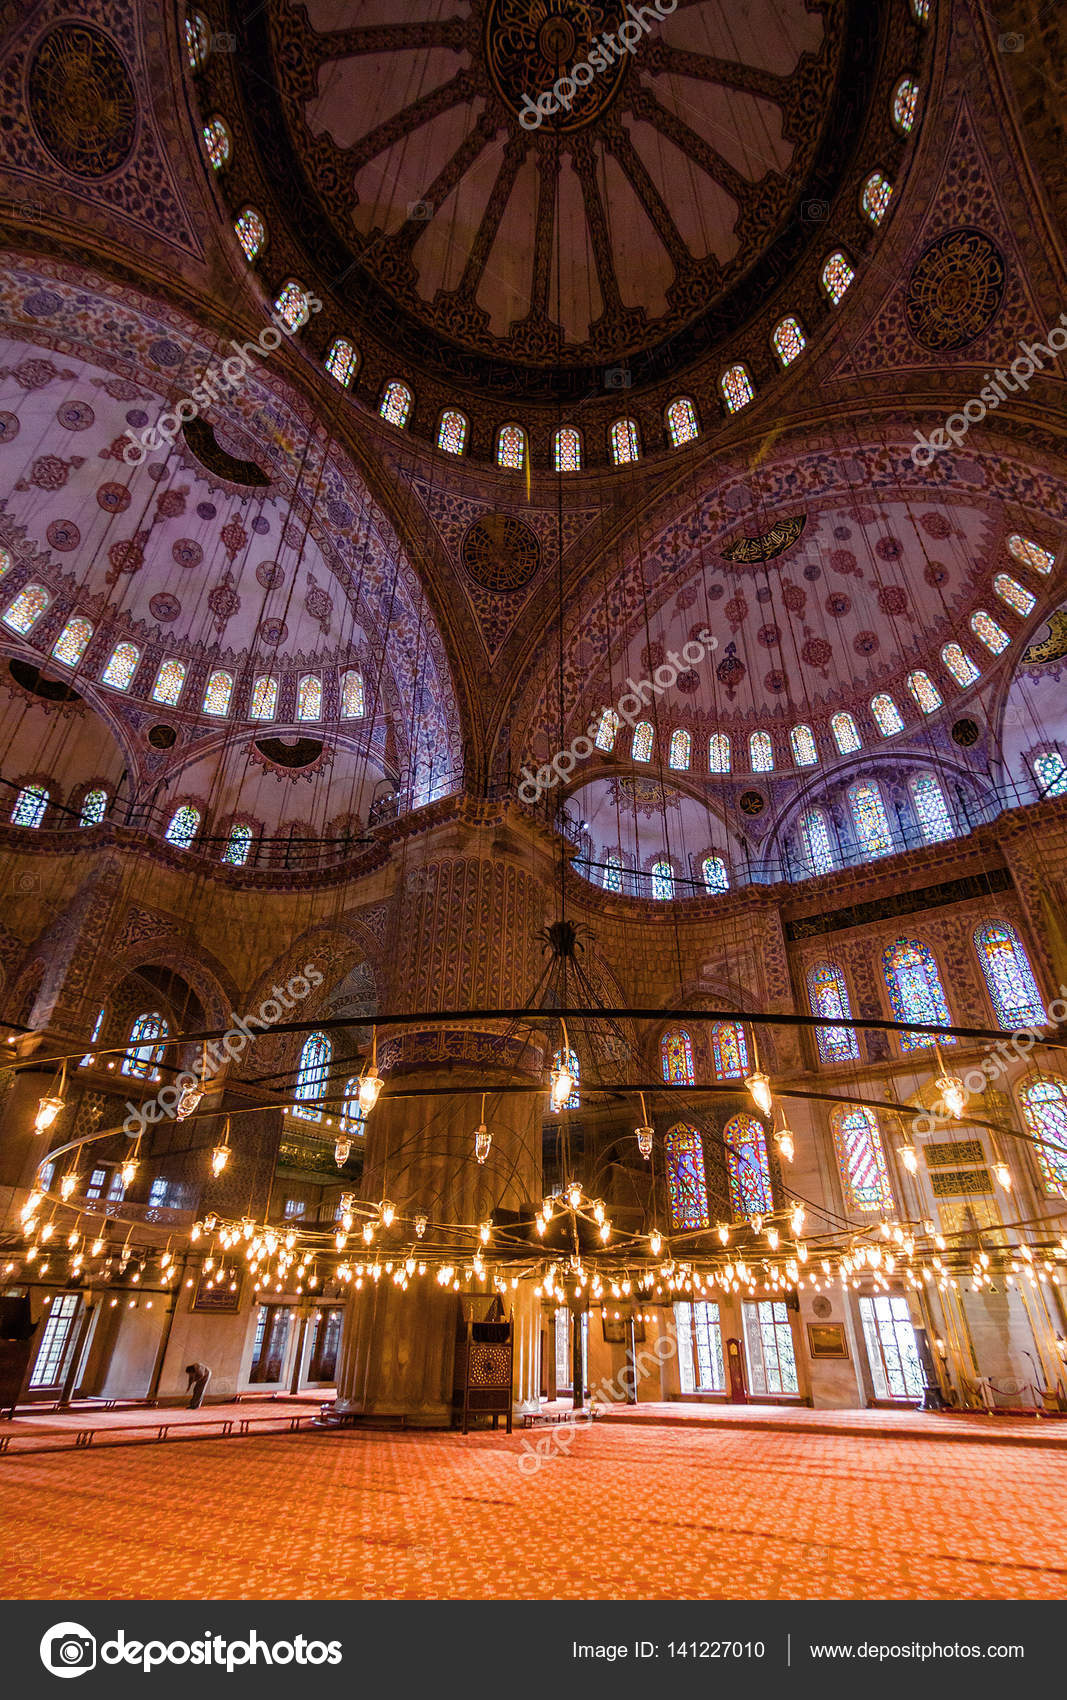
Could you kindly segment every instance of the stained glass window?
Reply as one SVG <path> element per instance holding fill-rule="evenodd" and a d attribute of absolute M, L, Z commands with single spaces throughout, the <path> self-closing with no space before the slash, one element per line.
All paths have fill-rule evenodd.
<path fill-rule="evenodd" d="M 152 692 L 152 700 L 169 705 L 176 705 L 181 697 L 186 675 L 186 666 L 182 662 L 172 659 L 163 662 L 159 668 Z"/>
<path fill-rule="evenodd" d="M 603 751 L 609 752 L 613 750 L 616 736 L 620 721 L 618 714 L 613 709 L 605 708 L 601 715 L 595 738 L 595 747 Z"/>
<path fill-rule="evenodd" d="M 304 1119 L 320 1122 L 323 1111 L 315 1105 L 328 1093 L 328 1077 L 333 1045 L 327 1035 L 321 1032 L 315 1032 L 309 1035 L 302 1048 L 296 1076 L 294 1114 Z"/>
<path fill-rule="evenodd" d="M 649 722 L 639 722 L 635 728 L 632 741 L 632 759 L 645 762 L 651 760 L 654 732 L 653 724 Z"/>
<path fill-rule="evenodd" d="M 10 551 L 6 548 L 0 545 L 0 578 L 11 568 L 13 562 L 13 558 Z"/>
<path fill-rule="evenodd" d="M 438 430 L 437 447 L 457 457 L 464 452 L 469 422 L 464 414 L 454 409 L 446 409 L 441 416 Z"/>
<path fill-rule="evenodd" d="M 741 410 L 754 399 L 754 390 L 746 368 L 742 363 L 735 363 L 724 371 L 720 379 L 720 388 L 728 410 L 734 412 Z"/>
<path fill-rule="evenodd" d="M 993 582 L 993 587 L 998 596 L 1023 617 L 1029 615 L 1036 603 L 1036 597 L 1008 574 L 1003 572 L 996 575 Z"/>
<path fill-rule="evenodd" d="M 252 846 L 253 830 L 251 826 L 244 824 L 235 824 L 231 828 L 227 845 L 221 860 L 229 865 L 242 866 L 246 864 Z"/>
<path fill-rule="evenodd" d="M 652 897 L 657 900 L 669 900 L 673 898 L 675 893 L 674 873 L 669 861 L 662 859 L 654 863 L 651 870 L 652 886 Z"/>
<path fill-rule="evenodd" d="M 577 1054 L 572 1049 L 567 1051 L 567 1067 L 574 1084 L 571 1094 L 563 1107 L 573 1109 L 580 1107 L 580 1069 Z M 554 1053 L 552 1066 L 556 1070 L 561 1066 L 564 1054 L 562 1048 Z"/>
<path fill-rule="evenodd" d="M 891 853 L 892 845 L 891 833 L 878 782 L 863 780 L 855 783 L 849 788 L 848 798 L 860 851 L 866 859 Z"/>
<path fill-rule="evenodd" d="M 892 185 L 882 172 L 876 170 L 869 175 L 864 184 L 861 199 L 863 212 L 871 224 L 876 227 L 880 224 L 888 207 L 892 194 Z"/>
<path fill-rule="evenodd" d="M 879 1128 L 874 1113 L 864 1106 L 839 1107 L 831 1114 L 831 1127 L 837 1159 L 848 1205 L 857 1211 L 872 1212 L 891 1208 L 893 1200 Z"/>
<path fill-rule="evenodd" d="M 1026 1123 L 1038 1142 L 1035 1150 L 1045 1189 L 1050 1196 L 1067 1195 L 1067 1080 L 1056 1076 L 1044 1076 L 1028 1083 L 1020 1090 L 1020 1099 Z"/>
<path fill-rule="evenodd" d="M 228 163 L 231 153 L 231 143 L 229 133 L 221 116 L 215 116 L 204 125 L 202 133 L 206 151 L 213 168 L 218 171 Z"/>
<path fill-rule="evenodd" d="M 412 393 L 408 387 L 398 381 L 390 381 L 385 387 L 379 409 L 380 415 L 388 422 L 401 429 L 406 425 L 413 402 Z"/>
<path fill-rule="evenodd" d="M 783 1300 L 746 1301 L 742 1308 L 751 1390 L 758 1394 L 796 1393 L 799 1389 L 792 1334 L 787 1306 Z"/>
<path fill-rule="evenodd" d="M 990 922 L 980 926 L 974 933 L 974 943 L 1000 1025 L 1010 1032 L 1047 1023 L 1045 1007 L 1025 949 L 1014 928 L 1005 922 Z"/>
<path fill-rule="evenodd" d="M 881 734 L 886 737 L 896 734 L 903 730 L 903 720 L 892 698 L 887 693 L 879 693 L 871 701 L 871 711 Z"/>
<path fill-rule="evenodd" d="M 49 592 L 40 584 L 33 584 L 21 590 L 3 616 L 3 623 L 16 632 L 24 634 L 29 632 L 37 620 L 50 604 L 51 598 Z"/>
<path fill-rule="evenodd" d="M 695 1080 L 692 1045 L 689 1032 L 684 1029 L 668 1030 L 661 1036 L 660 1051 L 662 1075 L 667 1084 L 693 1085 Z"/>
<path fill-rule="evenodd" d="M 776 354 L 783 368 L 791 364 L 798 356 L 807 344 L 805 334 L 796 316 L 787 316 L 781 320 L 775 328 L 772 337 L 772 343 Z"/>
<path fill-rule="evenodd" d="M 815 765 L 818 761 L 818 755 L 812 730 L 808 725 L 798 725 L 791 730 L 790 739 L 795 762 L 799 766 Z"/>
<path fill-rule="evenodd" d="M 948 643 L 941 650 L 941 660 L 960 686 L 967 687 L 980 677 L 980 670 L 970 656 L 964 652 L 958 643 Z"/>
<path fill-rule="evenodd" d="M 750 735 L 749 744 L 750 765 L 753 772 L 772 771 L 774 766 L 773 746 L 769 734 L 762 732 L 756 732 Z"/>
<path fill-rule="evenodd" d="M 202 704 L 202 711 L 213 716 L 225 716 L 228 711 L 233 684 L 233 676 L 223 670 L 214 670 L 209 677 Z"/>
<path fill-rule="evenodd" d="M 1067 793 L 1067 763 L 1059 750 L 1050 749 L 1037 753 L 1032 759 L 1034 776 L 1038 784 L 1041 796 L 1058 796 Z"/>
<path fill-rule="evenodd" d="M 993 617 L 983 610 L 977 610 L 972 614 L 969 622 L 971 629 L 983 644 L 995 654 L 1000 654 L 1010 643 L 1009 636 Z"/>
<path fill-rule="evenodd" d="M 620 894 L 623 888 L 622 875 L 622 861 L 620 857 L 610 853 L 605 860 L 603 875 L 603 888 Z"/>
<path fill-rule="evenodd" d="M 911 9 L 914 20 L 921 25 L 925 25 L 929 22 L 931 0 L 911 0 Z"/>
<path fill-rule="evenodd" d="M 322 687 L 320 678 L 315 675 L 308 675 L 301 678 L 298 685 L 297 700 L 297 717 L 301 720 L 316 721 L 322 716 Z"/>
<path fill-rule="evenodd" d="M 677 1124 L 664 1137 L 666 1173 L 672 1228 L 678 1231 L 691 1231 L 707 1228 L 709 1224 L 708 1203 L 702 1142 L 698 1130 L 687 1124 Z"/>
<path fill-rule="evenodd" d="M 701 862 L 701 872 L 706 891 L 715 894 L 726 892 L 729 888 L 729 875 L 724 861 L 720 856 L 709 855 Z"/>
<path fill-rule="evenodd" d="M 554 434 L 553 445 L 555 471 L 560 472 L 578 472 L 581 468 L 581 435 L 575 427 L 560 427 Z"/>
<path fill-rule="evenodd" d="M 90 1066 L 94 1060 L 92 1049 L 100 1035 L 103 1025 L 106 1011 L 105 1007 L 101 1007 L 96 1018 L 89 1040 L 90 1050 L 80 1061 L 79 1067 Z"/>
<path fill-rule="evenodd" d="M 525 467 L 526 451 L 525 433 L 521 426 L 511 423 L 500 428 L 497 440 L 497 463 L 502 467 L 513 470 L 521 470 Z"/>
<path fill-rule="evenodd" d="M 210 38 L 208 26 L 204 16 L 197 12 L 186 13 L 184 21 L 184 31 L 188 62 L 191 69 L 195 71 L 204 64 L 209 50 Z"/>
<path fill-rule="evenodd" d="M 94 788 L 87 793 L 83 799 L 80 810 L 79 825 L 83 827 L 98 824 L 103 820 L 106 811 L 108 800 L 108 792 L 101 788 Z"/>
<path fill-rule="evenodd" d="M 749 1065 L 746 1035 L 742 1024 L 731 1022 L 717 1022 L 712 1025 L 710 1034 L 713 1065 L 716 1079 L 741 1079 L 748 1073 Z"/>
<path fill-rule="evenodd" d="M 1008 536 L 1007 547 L 1009 552 L 1015 560 L 1042 575 L 1051 573 L 1054 563 L 1054 555 L 1034 541 L 1017 534 Z"/>
<path fill-rule="evenodd" d="M 53 657 L 68 666 L 75 666 L 81 658 L 92 635 L 93 627 L 87 619 L 79 616 L 69 620 L 64 627 L 52 650 Z"/>
<path fill-rule="evenodd" d="M 689 732 L 681 729 L 676 729 L 671 736 L 669 748 L 669 765 L 672 769 L 684 771 L 688 769 L 690 764 L 691 738 Z"/>
<path fill-rule="evenodd" d="M 930 950 L 919 941 L 901 938 L 883 952 L 883 971 L 894 1016 L 897 1021 L 915 1020 L 928 1024 L 951 1020 L 936 962 Z M 937 1037 L 942 1045 L 957 1043 L 953 1035 L 906 1032 L 900 1035 L 902 1051 L 932 1047 Z"/>
<path fill-rule="evenodd" d="M 834 870 L 837 865 L 837 857 L 832 835 L 825 812 L 818 807 L 805 811 L 800 820 L 801 834 L 808 864 L 813 875 L 820 875 Z"/>
<path fill-rule="evenodd" d="M 276 679 L 270 676 L 260 676 L 255 679 L 250 702 L 250 716 L 255 719 L 270 720 L 275 717 L 278 697 L 278 684 Z"/>
<path fill-rule="evenodd" d="M 285 284 L 274 302 L 274 308 L 290 331 L 294 331 L 306 323 L 310 315 L 310 311 L 307 293 L 303 286 L 295 279 L 290 279 Z"/>
<path fill-rule="evenodd" d="M 248 206 L 243 209 L 235 221 L 234 228 L 241 246 L 249 262 L 254 261 L 262 249 L 266 233 L 262 218 L 254 208 Z"/>
<path fill-rule="evenodd" d="M 200 824 L 201 817 L 199 811 L 191 805 L 183 804 L 174 814 L 165 833 L 166 840 L 177 848 L 187 849 L 194 840 Z"/>
<path fill-rule="evenodd" d="M 774 1206 L 764 1126 L 758 1119 L 748 1114 L 742 1114 L 730 1119 L 722 1133 L 727 1150 L 727 1160 L 731 1198 L 735 1214 L 746 1218 L 755 1215 L 765 1216 L 773 1212 Z"/>
<path fill-rule="evenodd" d="M 851 1017 L 851 1007 L 846 983 L 842 971 L 830 961 L 821 961 L 812 965 L 807 974 L 807 990 L 812 1014 L 822 1018 Z M 814 1029 L 820 1058 L 825 1062 L 836 1062 L 859 1059 L 859 1047 L 855 1030 L 849 1027 L 824 1027 Z"/>
<path fill-rule="evenodd" d="M 943 699 L 927 673 L 917 669 L 909 674 L 906 681 L 908 691 L 922 712 L 928 714 L 942 706 Z"/>
<path fill-rule="evenodd" d="M 130 1031 L 127 1050 L 122 1060 L 121 1071 L 125 1075 L 142 1079 L 159 1079 L 158 1065 L 163 1057 L 168 1030 L 168 1024 L 159 1011 L 142 1013 L 134 1022 Z"/>
<path fill-rule="evenodd" d="M 326 370 L 342 387 L 347 388 L 351 385 L 357 368 L 358 360 L 357 352 L 352 342 L 344 337 L 337 337 L 331 344 L 324 361 Z"/>
<path fill-rule="evenodd" d="M 918 100 L 918 85 L 911 77 L 904 77 L 898 84 L 893 97 L 892 108 L 893 123 L 904 136 L 910 133 L 914 125 Z"/>
<path fill-rule="evenodd" d="M 731 769 L 731 749 L 729 736 L 717 733 L 709 736 L 709 771 L 713 773 L 729 773 Z"/>
<path fill-rule="evenodd" d="M 696 439 L 700 433 L 694 403 L 688 397 L 678 397 L 668 407 L 665 415 L 667 431 L 672 446 L 677 447 Z"/>
<path fill-rule="evenodd" d="M 358 670 L 351 669 L 344 672 L 342 677 L 341 710 L 343 718 L 362 718 L 365 713 L 365 702 L 362 675 Z"/>
<path fill-rule="evenodd" d="M 358 1095 L 359 1083 L 358 1077 L 351 1077 L 345 1085 L 343 1107 L 340 1119 L 344 1130 L 349 1136 L 364 1137 L 366 1132 L 366 1114 L 360 1104 Z"/>
<path fill-rule="evenodd" d="M 852 265 L 841 251 L 835 251 L 824 263 L 821 276 L 822 285 L 832 303 L 837 306 L 854 280 L 855 273 Z"/>
<path fill-rule="evenodd" d="M 640 441 L 636 422 L 631 419 L 619 419 L 612 424 L 610 433 L 613 461 L 618 465 L 636 461 L 640 454 Z"/>
<path fill-rule="evenodd" d="M 10 819 L 13 824 L 23 827 L 39 828 L 44 817 L 49 801 L 49 791 L 43 786 L 34 784 L 22 788 L 17 795 Z"/>
<path fill-rule="evenodd" d="M 838 750 L 842 753 L 851 753 L 858 750 L 863 746 L 853 715 L 842 711 L 832 717 L 831 728 Z"/>
<path fill-rule="evenodd" d="M 913 775 L 909 781 L 909 789 L 924 842 L 928 843 L 939 842 L 955 837 L 955 830 L 939 780 L 931 772 Z"/>
<path fill-rule="evenodd" d="M 102 675 L 102 683 L 122 691 L 127 689 L 136 669 L 140 652 L 135 644 L 124 642 L 117 645 L 112 654 Z"/>

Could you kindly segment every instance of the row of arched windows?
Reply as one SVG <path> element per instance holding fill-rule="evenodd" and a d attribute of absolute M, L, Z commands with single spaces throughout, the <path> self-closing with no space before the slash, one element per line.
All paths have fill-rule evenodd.
<path fill-rule="evenodd" d="M 329 1076 L 333 1053 L 333 1044 L 326 1033 L 317 1031 L 310 1034 L 303 1045 L 296 1075 L 293 1114 L 305 1120 L 317 1122 L 323 1120 L 322 1100 L 329 1096 Z M 358 1098 L 359 1078 L 354 1076 L 346 1081 L 342 1096 L 342 1106 L 337 1118 L 342 1131 L 351 1137 L 365 1134 L 366 1117 Z"/>
<path fill-rule="evenodd" d="M 51 794 L 48 786 L 38 782 L 20 787 L 10 817 L 11 824 L 32 829 L 40 828 L 44 820 L 51 800 Z M 104 819 L 109 803 L 109 794 L 104 787 L 94 786 L 83 795 L 78 811 L 78 825 L 84 827 L 98 824 Z"/>
<path fill-rule="evenodd" d="M 834 871 L 852 858 L 853 847 L 864 861 L 892 853 L 897 848 L 879 782 L 875 779 L 862 779 L 854 782 L 845 793 L 855 845 L 842 846 L 825 808 L 817 805 L 804 810 L 799 819 L 799 830 L 807 869 L 814 876 Z M 908 791 L 923 844 L 941 842 L 955 836 L 955 827 L 940 780 L 931 771 L 912 774 L 908 781 Z"/>
<path fill-rule="evenodd" d="M 765 1128 L 759 1119 L 749 1114 L 738 1114 L 726 1124 L 723 1135 L 732 1208 L 736 1218 L 765 1217 L 774 1211 L 774 1202 Z M 666 1177 L 672 1229 L 679 1232 L 698 1231 L 710 1226 L 703 1143 L 699 1130 L 691 1124 L 678 1123 L 664 1137 Z"/>
<path fill-rule="evenodd" d="M 619 852 L 609 852 L 606 857 L 603 866 L 602 882 L 604 889 L 621 894 L 625 889 L 636 895 L 647 895 L 647 890 L 642 890 L 645 877 L 650 884 L 651 895 L 658 900 L 672 899 L 676 893 L 676 875 L 671 860 L 666 856 L 655 858 L 646 877 L 626 867 Z M 729 874 L 724 859 L 716 854 L 709 854 L 700 860 L 700 880 L 704 893 L 721 894 L 729 889 Z"/>

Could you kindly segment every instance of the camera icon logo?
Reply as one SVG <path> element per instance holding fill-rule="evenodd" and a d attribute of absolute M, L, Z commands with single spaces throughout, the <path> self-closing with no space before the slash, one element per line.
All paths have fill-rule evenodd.
<path fill-rule="evenodd" d="M 409 203 L 407 207 L 407 218 L 412 221 L 421 222 L 429 222 L 433 217 L 436 209 L 432 202 L 420 200 Z"/>
<path fill-rule="evenodd" d="M 632 382 L 630 370 L 626 367 L 619 366 L 605 369 L 603 376 L 604 389 L 625 389 L 630 387 Z"/>
<path fill-rule="evenodd" d="M 45 1633 L 40 1644 L 40 1656 L 45 1668 L 58 1678 L 69 1678 L 80 1676 L 96 1666 L 96 1639 L 88 1630 L 76 1623 L 64 1622 L 54 1626 Z"/>
<path fill-rule="evenodd" d="M 806 222 L 824 222 L 829 218 L 830 206 L 827 201 L 819 199 L 813 199 L 802 202 L 799 210 L 801 219 Z"/>
<path fill-rule="evenodd" d="M 1009 32 L 998 36 L 998 50 L 1003 53 L 1018 53 L 1023 51 L 1025 47 L 1025 38 L 1018 32 Z"/>

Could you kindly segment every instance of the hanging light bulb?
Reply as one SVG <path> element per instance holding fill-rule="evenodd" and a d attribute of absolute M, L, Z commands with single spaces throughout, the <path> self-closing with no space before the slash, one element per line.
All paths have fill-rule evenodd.
<path fill-rule="evenodd" d="M 384 1199 L 380 1206 L 380 1218 L 383 1226 L 387 1228 L 391 1225 L 395 1217 L 395 1206 L 390 1200 Z"/>
<path fill-rule="evenodd" d="M 65 1201 L 70 1198 L 78 1186 L 79 1177 L 75 1170 L 69 1170 L 62 1176 L 60 1184 L 60 1197 Z"/>
<path fill-rule="evenodd" d="M 420 1239 L 424 1236 L 428 1223 L 428 1217 L 424 1214 L 420 1213 L 415 1215 L 413 1224 L 416 1237 Z"/>
<path fill-rule="evenodd" d="M 750 1225 L 753 1233 L 758 1236 L 762 1230 L 763 1220 L 762 1215 L 757 1214 L 750 1217 Z"/>
<path fill-rule="evenodd" d="M 547 1225 L 543 1214 L 538 1213 L 535 1218 L 535 1225 L 536 1231 L 539 1236 L 543 1237 Z"/>
<path fill-rule="evenodd" d="M 912 1175 L 917 1174 L 918 1166 L 918 1152 L 910 1143 L 898 1146 L 898 1154 L 905 1169 Z"/>
<path fill-rule="evenodd" d="M 475 1131 L 475 1154 L 476 1160 L 480 1165 L 485 1163 L 489 1154 L 492 1142 L 492 1136 L 483 1121 Z"/>
<path fill-rule="evenodd" d="M 967 1093 L 963 1081 L 957 1076 L 946 1074 L 938 1078 L 935 1083 L 946 1109 L 957 1120 L 961 1118 L 967 1103 Z"/>
<path fill-rule="evenodd" d="M 993 1175 L 998 1184 L 1007 1192 L 1012 1192 L 1012 1178 L 1007 1164 L 1002 1160 L 998 1160 L 992 1166 Z"/>
<path fill-rule="evenodd" d="M 605 1220 L 600 1224 L 599 1235 L 602 1242 L 606 1244 L 609 1241 L 611 1233 L 611 1225 L 609 1221 Z"/>
<path fill-rule="evenodd" d="M 797 1202 L 791 1207 L 790 1223 L 793 1234 L 798 1237 L 803 1231 L 805 1220 L 805 1210 L 801 1203 Z"/>
<path fill-rule="evenodd" d="M 750 1076 L 746 1078 L 744 1083 L 762 1114 L 769 1115 L 772 1109 L 773 1101 L 769 1077 L 757 1067 Z"/>
<path fill-rule="evenodd" d="M 780 1236 L 779 1231 L 776 1227 L 772 1226 L 767 1229 L 766 1235 L 769 1247 L 772 1251 L 777 1250 L 780 1242 Z"/>
<path fill-rule="evenodd" d="M 60 1096 L 44 1096 L 39 1101 L 34 1120 L 34 1130 L 36 1134 L 44 1134 L 53 1126 L 64 1107 L 64 1098 Z"/>
<path fill-rule="evenodd" d="M 658 1257 L 661 1251 L 663 1242 L 660 1232 L 654 1228 L 649 1235 L 649 1244 L 651 1253 L 654 1257 Z"/>
<path fill-rule="evenodd" d="M 362 1229 L 362 1236 L 364 1241 L 368 1246 L 372 1243 L 374 1236 L 374 1227 L 370 1222 L 366 1222 Z"/>
<path fill-rule="evenodd" d="M 491 1234 L 491 1223 L 488 1221 L 483 1221 L 479 1228 L 479 1236 L 482 1244 L 488 1244 Z"/>
<path fill-rule="evenodd" d="M 119 1168 L 119 1175 L 124 1190 L 128 1191 L 135 1179 L 138 1171 L 139 1165 L 137 1158 L 132 1154 L 122 1162 Z"/>
<path fill-rule="evenodd" d="M 572 1182 L 568 1185 L 567 1192 L 568 1203 L 571 1209 L 577 1210 L 581 1202 L 581 1188 L 577 1183 Z"/>
<path fill-rule="evenodd" d="M 638 1126 L 635 1130 L 640 1155 L 647 1160 L 651 1155 L 653 1147 L 654 1132 L 652 1126 Z"/>
<path fill-rule="evenodd" d="M 730 1232 L 728 1225 L 724 1224 L 719 1224 L 716 1230 L 719 1241 L 724 1247 L 729 1244 Z"/>
<path fill-rule="evenodd" d="M 793 1162 L 795 1154 L 795 1140 L 792 1132 L 784 1122 L 775 1135 L 775 1141 L 777 1149 L 783 1160 L 789 1163 Z"/>
<path fill-rule="evenodd" d="M 566 1105 L 573 1092 L 574 1086 L 573 1076 L 566 1062 L 561 1059 L 560 1063 L 552 1068 L 550 1075 L 550 1095 L 553 1108 L 557 1111 Z"/>
<path fill-rule="evenodd" d="M 377 1101 L 383 1084 L 376 1067 L 376 1029 L 372 1029 L 372 1051 L 370 1065 L 360 1076 L 357 1089 L 360 1106 L 366 1116 L 373 1109 Z"/>
<path fill-rule="evenodd" d="M 335 1141 L 334 1156 L 336 1165 L 339 1169 L 346 1164 L 350 1156 L 352 1141 L 343 1135 Z"/>
<path fill-rule="evenodd" d="M 198 1106 L 204 1094 L 204 1086 L 202 1082 L 184 1088 L 180 1095 L 175 1110 L 175 1118 L 181 1122 L 191 1116 Z"/>
<path fill-rule="evenodd" d="M 224 1143 L 215 1147 L 211 1153 L 211 1168 L 214 1178 L 220 1176 L 228 1164 L 230 1153 L 228 1145 Z"/>

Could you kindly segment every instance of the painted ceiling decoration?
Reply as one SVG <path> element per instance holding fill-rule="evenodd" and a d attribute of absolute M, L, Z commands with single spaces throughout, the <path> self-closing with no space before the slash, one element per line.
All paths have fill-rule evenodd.
<path fill-rule="evenodd" d="M 752 536 L 746 535 L 736 539 L 722 548 L 722 558 L 737 564 L 748 564 L 765 562 L 781 555 L 800 537 L 807 522 L 807 515 L 803 513 L 778 520 L 765 534 Z"/>

